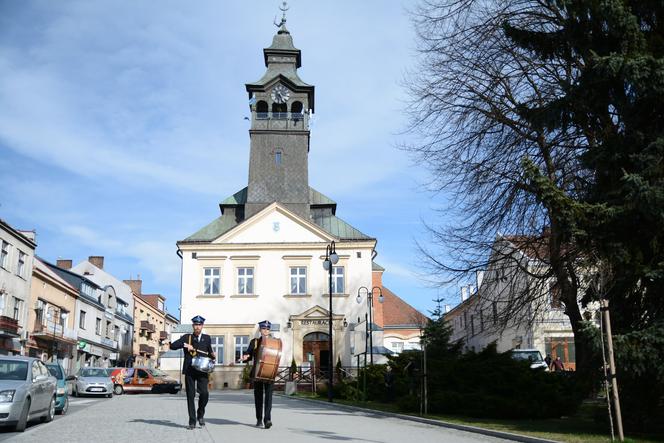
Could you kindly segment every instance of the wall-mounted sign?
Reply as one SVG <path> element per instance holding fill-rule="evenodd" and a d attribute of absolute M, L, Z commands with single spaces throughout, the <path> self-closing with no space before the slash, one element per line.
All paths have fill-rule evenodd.
<path fill-rule="evenodd" d="M 306 320 L 301 320 L 301 324 L 304 326 L 309 325 L 328 325 L 329 323 L 327 319 L 304 319 Z"/>

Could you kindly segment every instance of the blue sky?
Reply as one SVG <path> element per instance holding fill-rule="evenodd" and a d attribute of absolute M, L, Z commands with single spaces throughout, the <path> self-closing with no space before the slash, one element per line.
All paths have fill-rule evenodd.
<path fill-rule="evenodd" d="M 175 244 L 219 215 L 218 202 L 247 185 L 249 148 L 247 95 L 243 84 L 258 80 L 264 72 L 262 49 L 269 46 L 276 29 L 273 23 L 281 2 L 262 0 L 236 2 L 208 1 L 0 1 L 0 171 L 0 216 L 18 229 L 36 229 L 39 255 L 46 259 L 71 258 L 76 264 L 91 255 L 105 255 L 105 269 L 120 278 L 142 276 L 144 292 L 166 295 L 168 310 L 178 316 L 180 269 Z M 438 292 L 420 278 L 421 258 L 416 251 L 415 240 L 426 241 L 422 220 L 433 220 L 442 198 L 423 191 L 428 173 L 396 146 L 407 139 L 403 79 L 415 64 L 414 33 L 405 7 L 410 1 L 293 1 L 289 2 L 286 24 L 302 54 L 301 79 L 316 86 L 316 110 L 309 161 L 310 185 L 338 202 L 338 215 L 365 233 L 378 238 L 378 262 L 387 269 L 383 283 L 423 313 L 433 309 Z M 439 291 L 455 302 L 456 288 Z"/>

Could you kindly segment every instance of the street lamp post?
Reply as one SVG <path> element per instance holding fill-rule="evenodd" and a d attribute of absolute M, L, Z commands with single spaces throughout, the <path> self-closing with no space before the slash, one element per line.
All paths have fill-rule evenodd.
<path fill-rule="evenodd" d="M 367 302 L 368 306 L 369 322 L 368 326 L 369 328 L 369 336 L 370 358 L 370 364 L 373 365 L 374 364 L 373 357 L 373 322 L 372 314 L 373 306 L 373 296 L 375 290 L 378 297 L 380 303 L 384 303 L 384 297 L 383 297 L 381 288 L 377 286 L 373 287 L 371 291 L 366 287 L 363 286 L 358 289 L 358 294 L 356 299 L 358 304 L 362 302 L 362 290 L 364 290 L 366 294 Z"/>
<path fill-rule="evenodd" d="M 339 258 L 336 252 L 335 243 L 333 240 L 331 244 L 326 246 L 326 255 L 323 264 L 324 269 L 328 271 L 329 307 L 329 319 L 328 317 L 329 329 L 328 343 L 329 351 L 329 365 L 328 369 L 329 373 L 328 378 L 328 401 L 333 402 L 333 378 L 334 374 L 333 369 L 333 344 L 332 335 L 333 327 L 332 323 L 333 319 L 332 302 L 332 297 L 333 293 L 332 288 L 332 283 L 333 269 L 334 265 L 338 263 Z"/>

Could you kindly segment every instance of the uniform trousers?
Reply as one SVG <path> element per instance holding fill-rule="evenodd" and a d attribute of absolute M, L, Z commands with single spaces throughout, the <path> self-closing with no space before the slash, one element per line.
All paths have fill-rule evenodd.
<path fill-rule="evenodd" d="M 209 395 L 208 388 L 208 374 L 189 368 L 185 375 L 185 385 L 187 400 L 189 419 L 189 424 L 195 424 L 197 418 L 203 418 L 205 414 L 205 408 L 208 402 Z M 196 411 L 195 398 L 196 391 L 199 395 L 198 408 Z"/>
<path fill-rule="evenodd" d="M 265 421 L 271 421 L 272 398 L 273 388 L 273 383 L 254 381 L 254 394 L 256 417 L 259 422 L 264 417 Z M 264 407 L 264 415 L 263 412 L 263 405 Z"/>

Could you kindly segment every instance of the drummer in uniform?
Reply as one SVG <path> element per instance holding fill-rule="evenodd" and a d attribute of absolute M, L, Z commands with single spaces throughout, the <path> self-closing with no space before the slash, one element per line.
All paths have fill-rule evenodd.
<path fill-rule="evenodd" d="M 253 380 L 254 390 L 255 409 L 257 422 L 255 427 L 260 427 L 262 423 L 267 430 L 272 426 L 271 415 L 272 404 L 273 382 Z M 254 362 L 251 372 L 251 378 L 253 379 L 255 374 L 256 368 L 258 362 L 257 356 L 261 343 L 262 337 L 270 337 L 271 323 L 267 319 L 258 323 L 260 332 L 260 337 L 251 340 L 247 349 L 243 354 L 242 361 L 246 361 L 253 360 Z M 263 412 L 263 404 L 264 406 L 264 415 Z"/>
<path fill-rule="evenodd" d="M 209 396 L 208 387 L 209 374 L 192 368 L 192 358 L 198 355 L 207 357 L 214 361 L 215 357 L 212 347 L 210 336 L 202 333 L 202 331 L 205 319 L 199 315 L 191 318 L 193 329 L 193 334 L 185 334 L 174 342 L 170 343 L 170 349 L 174 350 L 185 349 L 184 356 L 184 361 L 182 371 L 185 376 L 185 385 L 187 400 L 189 419 L 188 429 L 195 429 L 197 420 L 201 427 L 205 426 L 204 415 Z M 196 390 L 199 394 L 198 408 L 196 411 L 195 398 Z"/>

